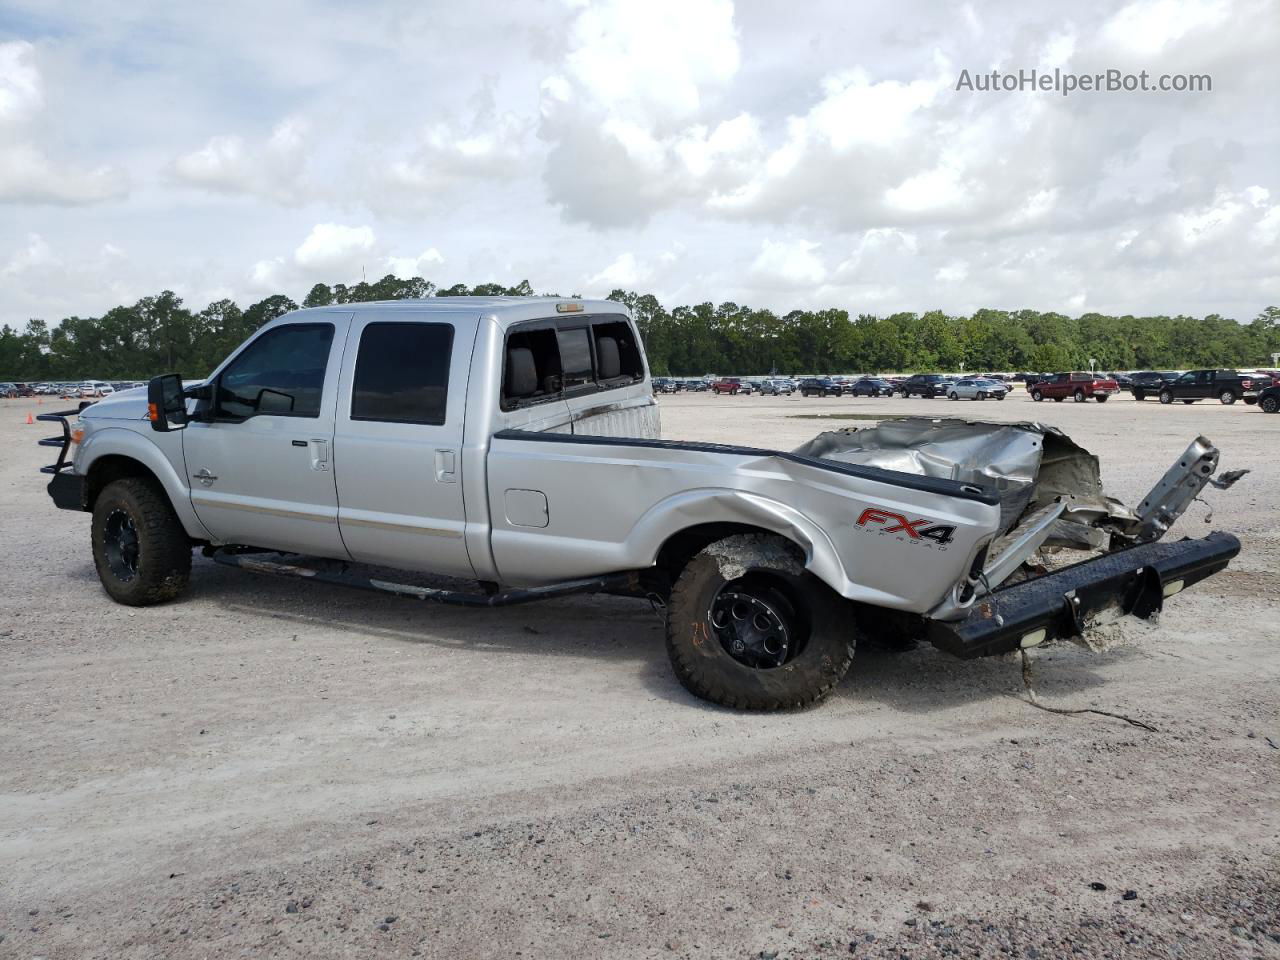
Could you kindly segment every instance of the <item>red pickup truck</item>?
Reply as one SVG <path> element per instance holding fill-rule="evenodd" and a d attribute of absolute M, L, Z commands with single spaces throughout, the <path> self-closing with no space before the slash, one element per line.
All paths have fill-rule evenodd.
<path fill-rule="evenodd" d="M 1091 397 L 1102 403 L 1118 392 L 1120 388 L 1114 379 L 1096 377 L 1092 374 L 1083 372 L 1071 372 L 1055 374 L 1031 385 L 1029 391 L 1033 400 L 1039 402 L 1047 398 L 1060 402 L 1070 397 L 1077 403 L 1085 402 Z"/>

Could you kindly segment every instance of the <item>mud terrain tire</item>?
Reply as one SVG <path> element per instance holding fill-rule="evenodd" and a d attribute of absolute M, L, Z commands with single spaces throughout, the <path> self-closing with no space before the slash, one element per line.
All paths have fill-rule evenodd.
<path fill-rule="evenodd" d="M 854 629 L 849 604 L 805 569 L 799 548 L 784 538 L 769 534 L 738 534 L 710 544 L 688 562 L 675 582 L 667 608 L 667 650 L 678 680 L 694 696 L 728 707 L 760 711 L 794 710 L 815 704 L 831 693 L 849 669 L 855 651 Z M 777 652 L 779 635 L 785 652 Z M 748 662 L 758 656 L 764 665 Z"/>
<path fill-rule="evenodd" d="M 94 503 L 91 535 L 93 558 L 104 589 L 118 603 L 133 606 L 147 606 L 174 599 L 187 588 L 191 566 L 191 545 L 186 533 L 163 492 L 150 480 L 133 477 L 114 481 L 104 488 Z"/>

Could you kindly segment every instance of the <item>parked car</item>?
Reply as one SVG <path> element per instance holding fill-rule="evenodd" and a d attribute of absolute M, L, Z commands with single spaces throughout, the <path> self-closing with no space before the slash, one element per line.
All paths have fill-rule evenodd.
<path fill-rule="evenodd" d="M 953 381 L 950 377 L 938 374 L 916 374 L 909 377 L 898 386 L 898 393 L 905 398 L 917 396 L 929 399 L 946 396 Z"/>
<path fill-rule="evenodd" d="M 827 434 L 795 452 L 662 440 L 640 338 L 625 306 L 607 301 L 442 297 L 295 311 L 264 324 L 198 384 L 171 373 L 152 379 L 146 394 L 123 392 L 76 412 L 41 415 L 62 425 L 47 490 L 56 507 L 90 513 L 88 547 L 105 593 L 121 605 L 144 606 L 176 600 L 188 586 L 195 546 L 219 564 L 321 584 L 355 587 L 436 603 L 489 608 L 578 593 L 615 592 L 666 604 L 666 646 L 675 675 L 694 695 L 736 708 L 785 710 L 817 702 L 836 688 L 852 662 L 855 630 L 878 631 L 877 614 L 963 657 L 1005 653 L 1073 636 L 1105 609 L 1152 617 L 1174 594 L 1225 568 L 1241 546 L 1229 533 L 1158 543 L 1175 517 L 1201 492 L 1218 466 L 1219 452 L 1202 438 L 1192 442 L 1138 512 L 1101 498 L 1092 455 L 1040 427 L 898 421 L 863 452 L 856 436 Z M 1006 583 L 1051 536 L 1066 547 L 1096 531 L 1111 551 L 1020 582 Z M 472 581 L 475 587 L 396 582 L 372 566 Z M 940 474 L 903 470 L 904 449 L 951 466 Z M 1062 468 L 1040 488 L 1037 471 L 1046 445 Z"/>
<path fill-rule="evenodd" d="M 781 379 L 767 379 L 759 382 L 758 391 L 761 395 L 770 395 L 774 396 L 789 395 L 793 394 L 795 388 L 789 380 Z"/>
<path fill-rule="evenodd" d="M 1159 399 L 1162 404 L 1168 404 L 1177 399 L 1189 404 L 1199 400 L 1216 398 L 1224 405 L 1233 404 L 1242 398 L 1247 404 L 1257 403 L 1259 392 L 1273 385 L 1271 378 L 1259 375 L 1243 374 L 1235 370 L 1202 369 L 1189 371 L 1173 380 L 1165 382 L 1160 388 Z"/>
<path fill-rule="evenodd" d="M 1130 375 L 1130 381 L 1129 388 L 1135 400 L 1142 401 L 1148 396 L 1157 396 L 1164 384 L 1177 378 L 1179 373 L 1171 371 L 1142 371 Z"/>
<path fill-rule="evenodd" d="M 651 382 L 655 393 L 676 393 L 679 389 L 679 382 L 666 377 L 654 377 Z"/>
<path fill-rule="evenodd" d="M 740 378 L 721 378 L 711 383 L 710 386 L 711 391 L 718 395 L 726 393 L 732 395 L 736 395 L 742 391 L 742 382 Z"/>
<path fill-rule="evenodd" d="M 9 382 L 0 382 L 0 398 L 6 399 L 16 397 L 17 393 L 16 384 Z"/>
<path fill-rule="evenodd" d="M 884 397 L 892 396 L 895 388 L 891 382 L 882 378 L 864 377 L 857 380 L 850 386 L 849 391 L 853 396 Z"/>
<path fill-rule="evenodd" d="M 985 400 L 991 398 L 1002 401 L 1008 393 L 1008 388 L 1004 383 L 990 379 L 973 377 L 959 379 L 952 384 L 948 392 L 948 397 L 952 400 L 966 399 L 979 400 Z"/>
<path fill-rule="evenodd" d="M 830 396 L 839 397 L 843 395 L 843 387 L 833 379 L 828 377 L 821 377 L 817 378 L 807 378 L 800 380 L 799 391 L 803 397 L 811 397 L 816 396 L 824 398 Z"/>
<path fill-rule="evenodd" d="M 1069 398 L 1080 404 L 1092 398 L 1102 404 L 1119 391 L 1119 387 L 1114 380 L 1107 377 L 1098 377 L 1089 372 L 1072 372 L 1055 374 L 1030 386 L 1030 394 L 1033 400 L 1039 402 L 1047 398 L 1057 403 Z"/>
<path fill-rule="evenodd" d="M 1273 385 L 1265 388 L 1259 392 L 1258 399 L 1258 405 L 1262 412 L 1272 414 L 1280 412 L 1280 384 L 1273 381 Z"/>
<path fill-rule="evenodd" d="M 1119 387 L 1123 390 L 1131 388 L 1132 384 L 1132 375 L 1123 373 L 1113 372 L 1106 375 L 1111 379 L 1115 381 Z"/>
<path fill-rule="evenodd" d="M 35 397 L 35 391 L 30 383 L 14 383 L 15 391 L 15 396 L 23 398 Z"/>

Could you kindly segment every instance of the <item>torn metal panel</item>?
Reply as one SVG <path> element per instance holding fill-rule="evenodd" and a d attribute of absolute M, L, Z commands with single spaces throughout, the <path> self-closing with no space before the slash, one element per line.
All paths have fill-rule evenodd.
<path fill-rule="evenodd" d="M 1055 427 L 1033 422 L 999 423 L 953 419 L 904 418 L 884 421 L 874 427 L 845 429 L 822 434 L 794 452 L 801 455 L 977 484 L 995 490 L 1000 500 L 1001 523 L 997 545 L 1036 516 L 1036 544 L 1025 551 L 1029 554 L 1041 546 L 1103 551 L 1134 543 L 1158 540 L 1210 482 L 1224 489 L 1234 483 L 1242 472 L 1232 472 L 1214 481 L 1219 452 L 1208 440 L 1198 437 L 1135 511 L 1104 493 L 1098 459 Z"/>

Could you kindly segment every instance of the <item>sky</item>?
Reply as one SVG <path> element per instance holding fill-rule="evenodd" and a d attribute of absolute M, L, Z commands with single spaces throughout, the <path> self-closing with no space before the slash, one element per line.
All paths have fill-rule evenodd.
<path fill-rule="evenodd" d="M 1245 322 L 1280 297 L 1280 6 L 1273 0 L 1137 0 L 1130 2 L 853 3 L 848 0 L 523 0 L 321 2 L 138 0 L 0 0 L 0 324 L 92 314 L 171 288 L 196 309 L 225 296 L 246 304 L 278 291 L 300 301 L 313 283 L 421 275 L 439 284 L 530 281 L 538 291 L 603 296 L 618 287 L 656 294 L 665 304 L 730 301 L 775 309 L 838 307 L 857 313 L 991 308 L 1235 316 Z M 1210 91 L 976 90 L 975 76 L 1031 72 L 1209 75 Z"/>

